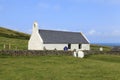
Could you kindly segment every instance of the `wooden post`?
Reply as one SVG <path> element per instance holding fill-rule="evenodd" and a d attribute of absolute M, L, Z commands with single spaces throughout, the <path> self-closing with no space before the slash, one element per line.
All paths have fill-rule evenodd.
<path fill-rule="evenodd" d="M 9 51 L 11 49 L 11 45 L 9 43 Z"/>
<path fill-rule="evenodd" d="M 7 48 L 6 47 L 5 43 L 3 46 L 3 49 Z"/>

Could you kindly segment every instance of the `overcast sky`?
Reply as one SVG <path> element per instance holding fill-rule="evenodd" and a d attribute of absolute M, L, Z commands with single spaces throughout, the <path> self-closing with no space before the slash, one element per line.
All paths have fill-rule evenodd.
<path fill-rule="evenodd" d="M 32 26 L 34 21 L 37 21 L 39 24 L 39 28 L 42 29 L 62 30 L 67 31 L 81 32 L 85 34 L 92 43 L 94 42 L 99 43 L 111 43 L 109 42 L 116 43 L 120 43 L 120 0 L 0 0 L 0 26 L 1 26 L 12 29 L 28 33 L 31 33 Z"/>

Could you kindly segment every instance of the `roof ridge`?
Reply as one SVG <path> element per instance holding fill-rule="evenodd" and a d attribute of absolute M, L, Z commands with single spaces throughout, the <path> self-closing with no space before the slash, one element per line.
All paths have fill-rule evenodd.
<path fill-rule="evenodd" d="M 60 32 L 71 33 L 80 33 L 81 35 L 81 32 L 77 32 L 69 31 L 64 31 L 60 30 L 62 31 L 58 30 L 52 30 L 42 29 L 38 29 L 40 30 L 49 31 Z"/>

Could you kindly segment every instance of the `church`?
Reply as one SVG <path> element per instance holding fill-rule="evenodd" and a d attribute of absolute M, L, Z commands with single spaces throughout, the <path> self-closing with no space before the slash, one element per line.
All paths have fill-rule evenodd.
<path fill-rule="evenodd" d="M 68 51 L 69 50 L 71 51 L 76 50 L 90 50 L 90 44 L 88 40 L 83 33 L 79 32 L 75 32 L 63 31 L 51 30 L 47 30 L 39 29 L 38 27 L 38 23 L 36 22 L 34 22 L 33 27 L 32 33 L 28 43 L 28 50 L 65 50 L 66 47 Z"/>

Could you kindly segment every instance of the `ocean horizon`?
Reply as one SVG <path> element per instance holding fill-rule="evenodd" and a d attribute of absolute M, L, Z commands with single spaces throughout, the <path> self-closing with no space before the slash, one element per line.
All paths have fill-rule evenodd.
<path fill-rule="evenodd" d="M 120 43 L 91 43 L 93 44 L 105 46 L 109 46 L 113 47 L 116 46 L 120 46 Z"/>

